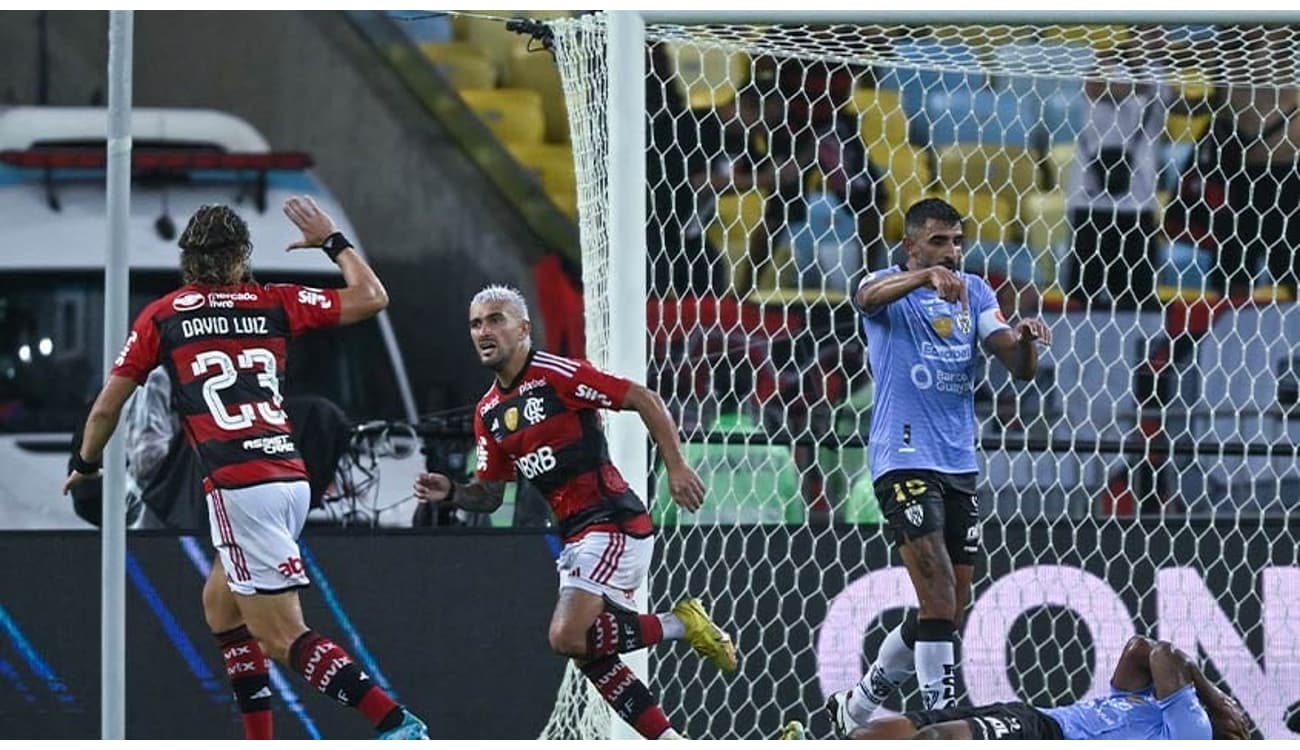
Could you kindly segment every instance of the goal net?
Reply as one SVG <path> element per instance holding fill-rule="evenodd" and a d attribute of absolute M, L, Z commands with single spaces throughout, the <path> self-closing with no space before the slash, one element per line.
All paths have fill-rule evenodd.
<path fill-rule="evenodd" d="M 699 514 L 676 513 L 657 466 L 653 510 L 660 538 L 649 587 L 650 610 L 663 612 L 684 595 L 702 596 L 740 646 L 741 670 L 725 676 L 678 644 L 651 649 L 651 683 L 676 727 L 697 738 L 770 737 L 790 717 L 807 721 L 813 736 L 830 736 L 824 697 L 853 683 L 916 597 L 885 532 L 864 449 L 875 394 L 849 292 L 866 271 L 905 261 L 900 246 L 906 207 L 925 197 L 942 197 L 966 217 L 964 269 L 989 280 L 1008 319 L 1042 316 L 1054 330 L 1033 382 L 1016 382 L 993 361 L 972 384 L 979 423 L 983 554 L 959 649 L 963 700 L 1059 704 L 1103 693 L 1123 642 L 1134 632 L 1175 641 L 1243 702 L 1266 737 L 1290 737 L 1282 720 L 1300 687 L 1300 568 L 1296 568 L 1300 373 L 1300 314 L 1294 304 L 1300 227 L 1299 33 L 1296 26 L 647 25 L 645 55 L 646 184 L 612 187 L 647 192 L 645 248 L 609 248 L 606 17 L 598 14 L 551 22 L 569 114 L 578 180 L 589 356 L 600 364 L 609 338 L 644 334 L 609 328 L 614 305 L 646 305 L 647 382 L 663 395 L 686 437 L 687 456 L 710 490 Z M 603 736 L 610 728 L 607 708 L 576 673 L 569 674 L 545 737 Z M 644 252 L 648 281 L 644 299 L 616 299 L 607 293 L 612 252 Z M 913 680 L 885 708 L 896 711 L 921 707 Z M 953 386 L 918 375 L 917 388 Z"/>

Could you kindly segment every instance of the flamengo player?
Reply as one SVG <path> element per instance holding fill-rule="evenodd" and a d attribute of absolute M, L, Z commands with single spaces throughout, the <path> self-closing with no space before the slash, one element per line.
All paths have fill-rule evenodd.
<path fill-rule="evenodd" d="M 470 307 L 470 333 L 482 363 L 496 372 L 496 381 L 478 404 L 475 425 L 477 445 L 476 479 L 468 484 L 455 484 L 442 474 L 421 474 L 414 489 L 420 500 L 449 501 L 466 510 L 489 513 L 501 505 L 505 483 L 520 474 L 546 495 L 565 545 L 558 562 L 560 593 L 548 633 L 554 652 L 572 658 L 620 717 L 647 739 L 679 739 L 648 688 L 617 656 L 666 640 L 683 639 L 725 671 L 736 670 L 736 651 L 729 637 L 713 623 L 698 600 L 684 599 L 669 614 L 638 614 L 633 597 L 646 575 L 654 549 L 653 528 L 643 503 L 611 463 L 597 408 L 636 410 L 664 457 L 672 499 L 691 512 L 701 507 L 705 490 L 700 480 L 683 459 L 677 429 L 658 395 L 642 386 L 604 372 L 587 363 L 533 350 L 527 307 L 518 290 L 491 285 L 475 295 Z"/>
<path fill-rule="evenodd" d="M 116 427 L 124 401 L 158 364 L 165 367 L 173 385 L 173 406 L 183 418 L 185 433 L 204 470 L 212 541 L 219 552 L 201 596 L 205 617 L 221 648 L 248 739 L 271 739 L 272 731 L 267 654 L 290 667 L 323 693 L 360 711 L 385 739 L 428 739 L 425 725 L 381 690 L 339 645 L 304 625 L 297 590 L 309 585 L 296 540 L 310 510 L 308 477 L 280 401 L 288 338 L 311 329 L 355 323 L 371 317 L 388 305 L 383 284 L 330 219 L 310 198 L 290 198 L 283 210 L 304 235 L 289 248 L 321 247 L 340 268 L 347 287 L 321 290 L 286 284 L 265 286 L 249 281 L 248 262 L 252 247 L 246 223 L 226 205 L 201 206 L 180 236 L 182 287 L 149 304 L 139 315 L 108 380 L 94 403 L 64 492 L 99 472 L 102 450 Z"/>

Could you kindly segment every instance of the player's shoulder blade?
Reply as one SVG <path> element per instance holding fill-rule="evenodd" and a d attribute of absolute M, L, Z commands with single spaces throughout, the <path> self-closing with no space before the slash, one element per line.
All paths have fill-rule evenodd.
<path fill-rule="evenodd" d="M 218 287 L 191 285 L 183 286 L 154 301 L 158 313 L 165 315 L 202 312 L 206 314 L 219 313 L 226 310 L 270 307 L 275 304 L 274 296 L 267 288 L 254 283 Z"/>
<path fill-rule="evenodd" d="M 140 317 L 158 320 L 167 318 L 181 313 L 192 312 L 206 307 L 206 299 L 202 292 L 193 286 L 185 285 L 171 291 L 153 300 L 142 310 Z"/>

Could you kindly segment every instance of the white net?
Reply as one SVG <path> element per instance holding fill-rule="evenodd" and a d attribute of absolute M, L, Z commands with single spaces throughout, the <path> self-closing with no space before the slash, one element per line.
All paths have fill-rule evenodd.
<path fill-rule="evenodd" d="M 574 161 L 579 173 L 577 203 L 582 249 L 586 358 L 600 368 L 608 365 L 610 326 L 608 279 L 607 195 L 608 177 L 606 166 L 608 142 L 604 101 L 608 90 L 603 24 L 596 17 L 586 16 L 569 21 L 563 44 L 557 44 L 554 50 L 561 77 L 569 119 Z M 553 712 L 541 734 L 541 739 L 601 739 L 610 737 L 612 716 L 600 695 L 571 661 L 566 667 Z"/>
<path fill-rule="evenodd" d="M 678 517 L 661 486 L 653 509 L 661 539 L 650 588 L 650 609 L 663 612 L 685 593 L 705 597 L 742 649 L 742 673 L 726 678 L 679 646 L 651 652 L 652 684 L 677 727 L 697 737 L 770 737 L 785 719 L 810 717 L 814 736 L 828 736 L 826 717 L 813 713 L 829 692 L 853 684 L 914 595 L 884 533 L 863 450 L 874 392 L 848 289 L 865 271 L 898 262 L 904 210 L 922 197 L 941 196 L 967 217 L 965 269 L 989 279 L 1008 318 L 1043 316 L 1055 333 L 1033 383 L 1017 383 L 994 361 L 973 388 L 980 425 L 984 551 L 961 648 L 965 699 L 1063 703 L 1102 691 L 1124 638 L 1135 632 L 1175 640 L 1241 699 L 1266 737 L 1289 737 L 1282 716 L 1300 695 L 1300 573 L 1296 566 L 1300 363 L 1300 314 L 1294 304 L 1300 238 L 1299 30 L 1290 26 L 651 26 L 647 27 L 647 186 L 646 237 L 649 383 L 663 395 L 689 439 L 688 456 L 710 489 L 705 512 Z M 640 334 L 607 330 L 610 305 L 643 303 L 607 296 L 604 17 L 596 15 L 552 23 L 570 118 L 579 188 L 589 355 L 600 364 L 608 337 Z M 569 679 L 546 736 L 588 736 L 604 704 Z M 886 708 L 919 708 L 914 682 Z"/>

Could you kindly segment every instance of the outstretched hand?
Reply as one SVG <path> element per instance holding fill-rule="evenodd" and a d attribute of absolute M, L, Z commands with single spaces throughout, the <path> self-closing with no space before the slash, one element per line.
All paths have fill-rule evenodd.
<path fill-rule="evenodd" d="M 310 196 L 293 196 L 285 201 L 283 209 L 285 215 L 303 232 L 303 239 L 290 244 L 286 250 L 302 248 L 319 248 L 329 236 L 338 230 L 336 223 L 327 213 L 322 210 Z"/>

